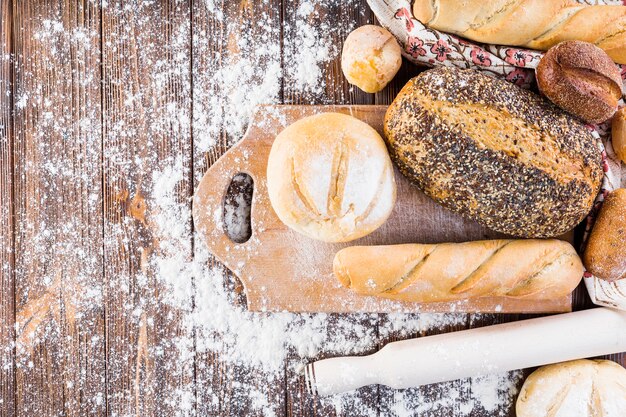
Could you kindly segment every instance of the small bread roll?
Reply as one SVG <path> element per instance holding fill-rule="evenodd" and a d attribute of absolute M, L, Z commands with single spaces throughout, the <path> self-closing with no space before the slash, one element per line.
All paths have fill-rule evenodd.
<path fill-rule="evenodd" d="M 294 230 L 311 238 L 328 242 L 344 242 L 356 239 L 371 233 L 383 224 L 390 215 L 395 203 L 396 187 L 392 164 L 383 140 L 376 130 L 354 117 L 337 113 L 324 113 L 301 119 L 284 129 L 277 137 L 271 148 L 267 169 L 267 185 L 271 204 L 281 221 Z"/>
<path fill-rule="evenodd" d="M 608 120 L 617 111 L 617 104 L 622 94 L 622 82 L 620 72 L 609 56 L 601 49 L 590 43 L 579 41 L 564 41 L 549 49 L 540 62 L 537 68 L 537 80 L 540 91 L 554 103 L 563 109 L 589 123 L 598 123 Z"/>
<path fill-rule="evenodd" d="M 614 116 L 612 122 L 612 145 L 615 152 L 619 159 L 624 163 L 626 163 L 626 108 L 620 108 Z"/>
<path fill-rule="evenodd" d="M 355 85 L 367 93 L 375 93 L 381 91 L 395 76 L 401 66 L 401 49 L 393 35 L 382 27 L 371 25 L 365 25 L 351 32 L 344 42 L 341 62 L 342 70 L 349 83 Z"/>
<path fill-rule="evenodd" d="M 589 360 L 584 359 L 541 367 L 530 375 L 523 385 L 516 404 L 516 417 L 623 417 L 626 412 L 626 370 L 617 363 L 606 360 Z"/>
<path fill-rule="evenodd" d="M 621 280 L 626 278 L 626 189 L 622 188 L 614 191 L 607 196 L 603 204 L 590 236 L 584 253 L 583 260 L 585 268 L 597 277 L 609 281 Z"/>

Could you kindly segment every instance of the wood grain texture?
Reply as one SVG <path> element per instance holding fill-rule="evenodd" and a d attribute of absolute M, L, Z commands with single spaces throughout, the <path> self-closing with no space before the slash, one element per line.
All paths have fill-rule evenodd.
<path fill-rule="evenodd" d="M 344 40 L 350 32 L 358 27 L 372 22 L 374 18 L 365 0 L 349 0 L 341 2 L 317 2 L 311 12 L 307 6 L 311 2 L 300 0 L 284 0 L 282 4 L 283 12 L 283 58 L 285 70 L 283 77 L 284 104 L 374 104 L 375 95 L 366 93 L 348 83 L 341 70 L 341 51 Z M 328 45 L 328 61 L 320 65 L 320 75 L 318 84 L 303 83 L 297 72 L 288 70 L 298 65 L 293 59 L 299 56 L 299 51 L 303 51 L 302 55 L 306 56 L 306 48 L 311 48 L 311 42 L 307 42 L 307 26 L 320 27 L 320 45 Z"/>
<path fill-rule="evenodd" d="M 365 0 L 351 0 L 340 2 L 319 2 L 308 16 L 302 16 L 301 7 L 308 2 L 297 0 L 283 0 L 283 14 L 284 37 L 282 54 L 285 67 L 298 64 L 291 61 L 302 46 L 303 31 L 299 25 L 307 24 L 320 28 L 320 43 L 331 46 L 332 59 L 319 67 L 322 75 L 320 89 L 303 87 L 296 74 L 286 71 L 283 75 L 283 104 L 374 104 L 375 95 L 365 93 L 347 82 L 341 70 L 341 51 L 344 40 L 352 30 L 364 24 L 372 23 L 374 18 Z M 302 376 L 293 365 L 297 360 L 302 360 L 296 352 L 292 352 L 285 367 L 286 375 L 287 417 L 316 416 L 338 416 L 365 415 L 369 412 L 379 412 L 379 388 L 375 386 L 362 388 L 352 397 L 352 403 L 344 409 L 331 402 L 312 397 L 306 393 Z M 360 315 L 330 315 L 327 319 L 329 326 L 324 336 L 331 337 L 337 330 L 337 319 L 372 328 L 378 334 L 378 314 L 368 318 Z M 323 348 L 318 354 L 319 358 L 328 357 L 335 354 Z"/>
<path fill-rule="evenodd" d="M 39 2 L 13 2 L 14 79 L 15 103 L 14 145 L 16 324 L 16 415 L 55 415 L 76 416 L 105 414 L 104 329 L 102 299 L 102 250 L 100 93 L 99 36 L 100 17 L 98 5 L 87 1 L 43 1 Z"/>
<path fill-rule="evenodd" d="M 180 346 L 177 342 L 185 330 L 181 312 L 167 305 L 161 294 L 169 290 L 158 278 L 154 255 L 169 257 L 174 250 L 183 257 L 191 257 L 191 219 L 183 213 L 176 221 L 187 230 L 189 238 L 182 241 L 172 238 L 173 247 L 164 248 L 160 243 L 163 232 L 158 215 L 163 209 L 155 198 L 156 178 L 162 173 L 169 177 L 180 176 L 170 197 L 180 204 L 186 205 L 192 191 L 187 178 L 191 165 L 191 144 L 190 7 L 187 1 L 132 2 L 128 4 L 113 1 L 103 11 L 102 39 L 103 49 L 103 67 L 104 218 L 106 302 L 107 364 L 107 414 L 112 415 L 171 415 L 193 411 L 193 346 Z"/>
<path fill-rule="evenodd" d="M 266 68 L 280 60 L 281 40 L 281 0 L 248 0 L 216 2 L 217 10 L 210 10 L 204 0 L 194 0 L 192 5 L 193 49 L 193 136 L 196 143 L 210 143 L 209 149 L 194 148 L 194 190 L 206 171 L 239 137 L 232 137 L 225 125 L 224 114 L 217 116 L 211 106 L 216 106 L 214 99 L 218 96 L 224 113 L 236 111 L 220 91 L 223 87 L 215 78 L 224 71 L 243 71 L 247 64 Z M 251 397 L 261 397 L 261 404 L 266 401 L 268 405 L 265 410 L 279 416 L 284 415 L 285 382 L 283 374 L 271 375 L 250 365 L 232 363 L 228 357 L 228 347 L 224 344 L 220 352 L 203 349 L 198 350 L 196 356 L 197 415 L 242 416 L 264 416 L 264 411 Z M 245 301 L 240 283 L 230 271 L 224 269 L 224 284 L 230 292 L 240 295 L 234 297 L 235 308 L 245 309 Z M 259 84 L 262 80 L 244 76 L 241 80 L 254 86 Z M 208 263 L 211 268 L 220 268 L 220 264 L 213 259 Z M 197 336 L 220 339 L 220 335 L 200 334 Z M 220 121 L 206 119 L 211 116 L 221 117 Z M 283 95 L 280 91 L 276 99 L 280 100 Z M 205 245 L 197 240 L 194 245 Z M 267 52 L 275 50 L 276 54 Z"/>
<path fill-rule="evenodd" d="M 206 111 L 205 106 L 209 105 L 210 96 L 218 93 L 218 87 L 211 82 L 211 76 L 202 76 L 206 71 L 214 71 L 216 62 L 221 62 L 227 30 L 223 20 L 218 18 L 218 14 L 224 13 L 225 6 L 223 1 L 217 12 L 209 11 L 206 4 L 203 0 L 192 0 L 191 25 L 193 34 L 192 43 L 192 93 L 193 97 L 192 110 L 192 138 L 196 141 L 204 127 L 202 112 Z M 199 415 L 224 415 L 228 404 L 228 397 L 232 390 L 229 382 L 233 376 L 234 369 L 220 359 L 219 352 L 196 348 L 195 357 L 195 391 L 196 410 Z M 227 141 L 220 131 L 206 139 L 215 144 L 206 152 L 193 148 L 193 190 L 197 187 L 198 182 L 205 170 L 227 150 Z M 232 275 L 225 271 L 225 281 L 233 282 Z M 208 335 L 204 337 L 218 338 L 218 335 Z M 203 335 L 194 335 L 194 340 Z M 218 263 L 211 263 L 212 268 Z"/>
<path fill-rule="evenodd" d="M 13 109 L 12 78 L 12 13 L 10 1 L 0 2 L 0 416 L 8 416 L 13 415 L 15 409 L 14 364 L 14 351 L 13 347 L 15 314 L 14 309 L 14 238 L 13 231 L 14 227 L 13 208 L 13 156 L 12 113 Z"/>
<path fill-rule="evenodd" d="M 186 204 L 202 175 L 240 136 L 227 134 L 225 127 L 209 134 L 213 146 L 194 150 L 191 136 L 203 140 L 212 97 L 225 95 L 213 78 L 215 71 L 243 58 L 260 63 L 278 59 L 283 76 L 275 102 L 299 104 L 389 104 L 406 81 L 424 69 L 404 63 L 400 73 L 385 90 L 372 96 L 348 85 L 340 71 L 339 54 L 343 40 L 353 28 L 375 21 L 364 0 L 317 2 L 298 0 L 228 0 L 117 1 L 106 4 L 91 0 L 0 0 L 0 416 L 167 415 L 189 412 L 202 416 L 263 416 L 262 402 L 277 416 L 396 416 L 400 407 L 425 407 L 422 415 L 460 415 L 459 403 L 436 410 L 423 402 L 436 402 L 450 388 L 464 398 L 473 398 L 472 385 L 465 380 L 400 392 L 377 386 L 364 388 L 348 402 L 307 396 L 298 368 L 311 357 L 322 358 L 343 354 L 370 353 L 390 341 L 526 318 L 520 315 L 462 315 L 445 329 L 412 331 L 394 328 L 394 318 L 387 314 L 318 316 L 328 326 L 321 333 L 324 347 L 317 354 L 290 352 L 283 369 L 272 375 L 248 365 L 233 365 L 226 345 L 214 350 L 171 344 L 193 331 L 183 326 L 181 313 L 162 303 L 167 290 L 157 281 L 151 255 L 157 253 L 159 236 L 153 192 L 153 174 L 178 163 L 184 174 L 174 193 L 177 201 Z M 299 49 L 307 45 L 303 22 L 321 30 L 321 44 L 330 44 L 333 58 L 321 67 L 319 88 L 303 88 L 292 69 L 298 62 Z M 338 332 L 351 333 L 356 342 L 364 337 L 354 329 L 370 330 L 370 348 L 362 352 L 332 351 L 326 347 Z M 224 284 L 239 308 L 246 308 L 242 288 L 232 273 L 223 270 Z M 574 309 L 592 308 L 583 286 L 574 293 Z M 471 416 L 511 415 L 512 403 L 490 412 L 476 408 Z M 181 255 L 192 257 L 194 241 L 181 242 Z M 240 43 L 244 31 L 256 35 L 248 45 Z M 219 335 L 197 334 L 196 342 L 214 336 L 219 344 Z M 625 353 L 608 357 L 626 365 Z M 429 321 L 426 315 L 412 314 L 404 318 Z M 262 53 L 266 46 L 278 48 L 275 55 Z M 190 211 L 180 222 L 191 228 Z M 178 113 L 180 122 L 171 124 L 173 111 Z M 299 6 L 314 3 L 313 13 Z M 251 402 L 250 391 L 259 396 Z"/>

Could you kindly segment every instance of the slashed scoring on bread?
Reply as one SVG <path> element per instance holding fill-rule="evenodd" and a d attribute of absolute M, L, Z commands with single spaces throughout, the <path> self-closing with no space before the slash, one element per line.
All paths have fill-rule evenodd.
<path fill-rule="evenodd" d="M 605 51 L 616 62 L 626 64 L 626 7 L 614 5 L 586 5 L 574 0 L 465 0 L 461 2 L 457 0 L 414 0 L 413 5 L 413 15 L 425 25 L 435 29 L 459 35 L 479 42 L 500 45 L 516 45 L 535 49 L 546 50 L 562 41 L 571 40 L 579 40 L 593 43 Z"/>
<path fill-rule="evenodd" d="M 371 295 L 411 302 L 440 302 L 472 298 L 497 296 L 540 300 L 561 297 L 571 293 L 583 277 L 583 266 L 575 250 L 569 243 L 558 240 L 529 240 L 493 240 L 458 243 L 426 244 L 409 244 L 382 246 L 354 246 L 343 249 L 336 254 L 333 265 L 334 274 L 343 285 L 363 295 Z"/>
<path fill-rule="evenodd" d="M 277 136 L 270 153 L 267 170 L 267 185 L 271 204 L 281 221 L 293 229 L 311 238 L 329 242 L 340 242 L 352 240 L 367 235 L 383 224 L 390 214 L 395 203 L 396 188 L 392 164 L 383 140 L 375 129 L 354 117 L 337 113 L 323 113 L 301 119 L 286 128 Z"/>
<path fill-rule="evenodd" d="M 606 360 L 591 360 L 584 359 L 550 365 L 539 368 L 528 377 L 521 390 L 516 405 L 516 417 L 623 417 L 626 412 L 626 370 L 617 363 Z"/>

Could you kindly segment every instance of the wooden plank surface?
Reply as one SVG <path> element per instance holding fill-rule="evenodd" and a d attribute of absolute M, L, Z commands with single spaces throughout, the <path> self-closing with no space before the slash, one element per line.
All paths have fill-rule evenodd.
<path fill-rule="evenodd" d="M 310 359 L 355 353 L 369 353 L 394 340 L 520 319 L 519 315 L 460 315 L 442 327 L 398 327 L 394 315 L 318 315 L 321 351 L 305 353 L 291 350 L 282 368 L 269 373 L 249 364 L 232 362 L 232 346 L 218 334 L 203 333 L 185 321 L 202 294 L 191 291 L 189 311 L 179 311 L 167 303 L 168 287 L 158 280 L 154 259 L 164 256 L 153 181 L 165 168 L 179 166 L 184 174 L 173 190 L 173 199 L 183 207 L 178 221 L 191 231 L 190 198 L 200 176 L 240 137 L 214 110 L 224 103 L 226 85 L 212 79 L 220 69 L 242 69 L 232 63 L 242 59 L 261 66 L 278 62 L 282 78 L 272 102 L 292 104 L 389 104 L 404 83 L 422 69 L 404 63 L 401 72 L 385 91 L 371 96 L 349 86 L 341 73 L 339 54 L 344 37 L 355 27 L 375 21 L 364 0 L 316 2 L 305 0 L 212 0 L 132 1 L 6 0 L 0 6 L 0 416 L 164 415 L 267 416 L 394 416 L 407 407 L 427 415 L 460 415 L 462 404 L 442 400 L 453 392 L 466 399 L 476 398 L 476 382 L 460 381 L 402 391 L 373 386 L 342 398 L 320 399 L 306 395 L 299 366 Z M 303 82 L 297 66 L 308 59 L 307 51 L 329 56 L 315 81 Z M 339 335 L 357 341 L 368 331 L 369 350 L 328 349 Z M 240 313 L 246 305 L 235 276 L 223 270 L 224 283 Z M 470 416 L 512 416 L 512 401 L 488 412 L 477 407 Z M 190 236 L 175 245 L 184 259 L 193 257 L 195 243 Z M 584 288 L 574 294 L 575 309 L 591 307 Z M 402 322 L 440 322 L 428 315 L 403 316 Z M 626 366 L 625 353 L 609 357 Z M 214 260 L 209 267 L 220 268 Z"/>
<path fill-rule="evenodd" d="M 14 139 L 15 240 L 16 367 L 16 415 L 76 416 L 105 414 L 104 319 L 102 305 L 102 250 L 100 98 L 100 77 L 99 54 L 99 6 L 89 1 L 43 1 L 39 2 L 13 2 L 14 88 L 15 94 Z"/>
<path fill-rule="evenodd" d="M 341 47 L 346 36 L 356 27 L 372 22 L 373 16 L 367 5 L 365 0 L 350 0 L 342 3 L 334 2 L 320 2 L 313 10 L 305 14 L 307 1 L 297 0 L 285 0 L 283 4 L 283 18 L 285 29 L 285 40 L 282 53 L 285 65 L 297 65 L 289 60 L 298 56 L 298 50 L 304 47 L 298 39 L 307 38 L 302 26 L 319 27 L 319 43 L 333 47 L 333 59 L 320 66 L 322 88 L 318 91 L 314 86 L 301 82 L 297 73 L 286 71 L 283 78 L 284 104 L 373 104 L 375 97 L 349 85 L 341 71 Z M 351 396 L 351 403 L 345 408 L 339 403 L 312 397 L 306 393 L 301 373 L 294 364 L 302 360 L 296 352 L 291 352 L 285 368 L 286 373 L 287 417 L 312 416 L 366 416 L 379 410 L 379 388 L 375 386 L 363 388 Z M 352 322 L 356 326 L 373 327 L 377 336 L 379 320 L 378 315 L 328 315 L 328 325 L 323 337 L 332 338 L 334 333 L 343 331 L 337 327 L 339 322 Z M 322 359 L 336 354 L 323 347 L 317 355 L 316 359 Z M 312 45 L 304 45 L 305 49 Z M 355 352 L 345 352 L 350 355 Z"/>
<path fill-rule="evenodd" d="M 13 156 L 12 113 L 13 109 L 12 78 L 12 13 L 10 1 L 0 2 L 0 416 L 8 416 L 13 414 L 15 408 L 14 383 L 14 325 L 15 320 L 14 311 L 14 247 L 13 230 L 14 226 L 13 209 Z"/>
<path fill-rule="evenodd" d="M 191 138 L 190 126 L 191 104 L 190 49 L 191 41 L 189 4 L 185 1 L 125 2 L 111 1 L 103 11 L 102 39 L 103 49 L 103 113 L 104 219 L 106 302 L 107 372 L 107 415 L 173 415 L 193 410 L 193 354 L 189 360 L 176 344 L 178 335 L 183 333 L 182 313 L 170 307 L 159 294 L 168 290 L 159 279 L 154 257 L 164 255 L 163 251 L 178 251 L 183 258 L 191 256 L 191 234 L 186 242 L 176 242 L 176 248 L 161 247 L 161 226 L 157 217 L 161 209 L 155 198 L 155 177 L 169 169 L 171 173 L 179 166 L 183 179 L 176 184 L 171 197 L 181 204 L 188 204 L 192 189 L 186 178 L 191 168 Z M 192 219 L 183 215 L 178 220 L 189 232 Z M 177 120 L 171 114 L 181 114 Z"/>
<path fill-rule="evenodd" d="M 194 148 L 194 190 L 205 171 L 239 138 L 228 133 L 233 131 L 225 126 L 232 122 L 230 112 L 237 111 L 219 89 L 233 88 L 232 82 L 223 84 L 215 80 L 225 77 L 232 71 L 240 72 L 249 70 L 250 65 L 267 68 L 277 63 L 278 56 L 271 51 L 281 52 L 281 0 L 253 0 L 216 2 L 217 9 L 213 10 L 202 0 L 194 0 L 192 6 L 193 22 L 193 86 L 194 108 L 193 133 L 194 140 L 199 143 L 210 142 L 211 146 L 207 149 Z M 251 364 L 235 363 L 226 359 L 228 348 L 223 342 L 219 351 L 202 349 L 196 353 L 197 415 L 244 416 L 263 417 L 266 412 L 279 416 L 284 414 L 285 383 L 283 374 L 269 375 Z M 231 292 L 241 294 L 241 284 L 230 271 L 225 270 L 223 285 Z M 263 81 L 255 77 L 260 71 L 255 71 L 250 76 L 241 75 L 240 80 L 250 84 L 251 92 Z M 216 338 L 209 345 L 219 346 L 220 335 L 199 333 L 197 337 Z M 245 297 L 234 297 L 235 308 L 245 309 Z M 212 259 L 209 267 L 219 267 L 219 263 Z M 222 106 L 222 114 L 215 113 L 215 106 Z M 202 241 L 196 240 L 195 245 L 202 245 Z"/>

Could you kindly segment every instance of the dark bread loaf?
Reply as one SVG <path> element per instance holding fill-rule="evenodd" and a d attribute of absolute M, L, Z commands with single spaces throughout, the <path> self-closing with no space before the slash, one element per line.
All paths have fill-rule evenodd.
<path fill-rule="evenodd" d="M 386 112 L 384 127 L 390 153 L 402 172 L 428 195 L 443 206 L 478 222 L 493 230 L 520 237 L 552 237 L 565 233 L 577 225 L 588 213 L 599 190 L 603 174 L 597 141 L 585 126 L 538 95 L 521 89 L 505 81 L 493 79 L 475 71 L 445 68 L 441 67 L 424 72 L 409 81 Z"/>
<path fill-rule="evenodd" d="M 542 93 L 558 106 L 589 123 L 599 123 L 607 120 L 613 116 L 617 109 L 619 100 L 622 95 L 622 81 L 620 72 L 609 56 L 601 49 L 590 43 L 578 41 L 567 41 L 558 44 L 550 49 L 541 60 L 536 70 L 538 87 Z"/>

